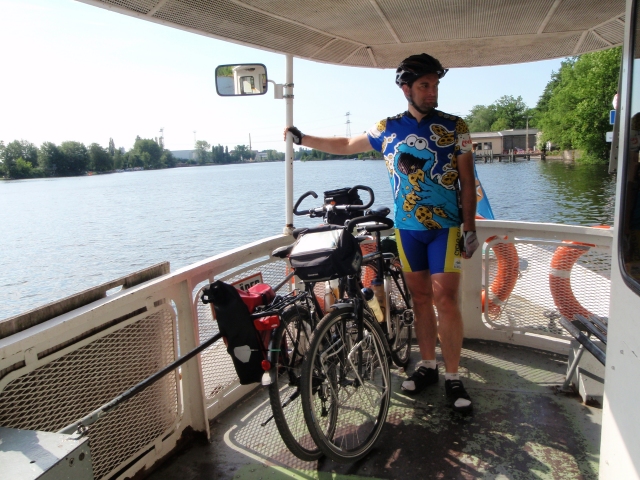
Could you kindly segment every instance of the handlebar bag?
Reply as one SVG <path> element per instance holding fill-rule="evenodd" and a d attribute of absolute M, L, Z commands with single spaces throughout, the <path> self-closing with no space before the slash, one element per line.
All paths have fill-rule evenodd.
<path fill-rule="evenodd" d="M 302 281 L 324 281 L 358 273 L 362 260 L 362 255 L 359 244 L 352 234 L 343 228 L 328 225 L 325 229 L 304 234 L 298 238 L 289 256 L 290 263 L 296 274 Z"/>
<path fill-rule="evenodd" d="M 227 351 L 232 358 L 235 369 L 241 384 L 244 385 L 261 381 L 263 370 L 262 365 L 264 347 L 262 339 L 255 327 L 248 308 L 237 289 L 233 286 L 220 281 L 216 281 L 206 288 L 204 294 L 213 305 L 220 332 L 224 335 Z"/>
<path fill-rule="evenodd" d="M 349 194 L 350 188 L 341 188 L 324 192 L 324 205 L 364 205 L 356 189 Z M 362 214 L 357 211 L 352 212 L 340 211 L 329 211 L 326 215 L 326 223 L 330 224 L 343 226 L 347 220 L 354 218 Z"/>

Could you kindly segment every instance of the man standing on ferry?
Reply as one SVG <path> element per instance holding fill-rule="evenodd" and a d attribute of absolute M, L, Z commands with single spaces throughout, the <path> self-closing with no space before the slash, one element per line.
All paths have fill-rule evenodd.
<path fill-rule="evenodd" d="M 451 406 L 456 411 L 466 413 L 472 410 L 473 404 L 459 377 L 458 371 L 463 338 L 463 325 L 458 300 L 461 266 L 461 258 L 470 258 L 479 245 L 475 230 L 476 192 L 471 140 L 467 126 L 462 119 L 438 110 L 438 84 L 447 71 L 437 59 L 425 53 L 411 56 L 402 61 L 396 71 L 396 82 L 408 101 L 408 111 L 378 122 L 367 133 L 354 137 L 316 137 L 304 134 L 294 126 L 284 130 L 292 135 L 295 144 L 334 154 L 351 155 L 375 149 L 381 152 L 385 158 L 394 199 L 396 239 L 407 286 L 412 296 L 416 331 L 421 357 L 413 373 L 402 385 L 402 390 L 409 394 L 419 394 L 425 387 L 438 383 L 439 375 L 436 360 L 436 345 L 438 337 L 445 366 L 445 390 Z M 436 318 L 434 304 L 438 314 Z"/>

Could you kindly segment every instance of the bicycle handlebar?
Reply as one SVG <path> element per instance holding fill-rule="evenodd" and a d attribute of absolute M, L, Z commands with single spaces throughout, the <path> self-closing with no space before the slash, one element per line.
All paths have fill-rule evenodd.
<path fill-rule="evenodd" d="M 373 191 L 370 187 L 360 185 L 356 185 L 347 192 L 350 194 L 358 190 L 366 191 L 369 195 L 369 202 L 365 205 L 323 205 L 319 207 L 306 210 L 298 210 L 298 208 L 304 199 L 310 196 L 317 199 L 318 195 L 313 191 L 309 191 L 300 196 L 294 205 L 293 212 L 296 216 L 305 216 L 307 215 L 311 217 L 322 216 L 327 212 L 331 210 L 344 211 L 350 212 L 353 211 L 364 211 L 373 205 L 375 198 Z"/>
<path fill-rule="evenodd" d="M 301 196 L 299 198 L 293 207 L 293 213 L 298 216 L 308 215 L 312 215 L 310 214 L 316 209 L 312 209 L 307 211 L 298 211 L 297 209 L 300 204 L 303 200 L 309 196 L 313 196 L 313 198 L 317 198 L 319 196 L 313 191 L 308 191 Z"/>

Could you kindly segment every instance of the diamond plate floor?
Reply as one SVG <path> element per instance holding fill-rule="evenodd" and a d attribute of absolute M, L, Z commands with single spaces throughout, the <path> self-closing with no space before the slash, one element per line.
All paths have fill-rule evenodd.
<path fill-rule="evenodd" d="M 316 462 L 303 462 L 288 452 L 272 421 L 264 427 L 259 425 L 271 414 L 266 390 L 259 389 L 226 414 L 212 422 L 212 444 L 193 446 L 172 458 L 150 476 L 152 480 L 269 479 L 347 479 L 368 478 L 393 479 L 417 478 L 424 479 L 598 479 L 601 410 L 581 404 L 579 397 L 559 394 L 553 388 L 563 382 L 567 357 L 541 351 L 481 341 L 466 341 L 462 352 L 461 375 L 474 403 L 474 415 L 462 416 L 450 411 L 445 402 L 443 376 L 439 384 L 412 398 L 400 393 L 400 384 L 407 375 L 392 369 L 393 387 L 392 402 L 386 425 L 373 451 L 361 461 L 350 465 L 337 464 L 324 458 Z M 417 361 L 420 355 L 414 349 L 411 360 Z"/>

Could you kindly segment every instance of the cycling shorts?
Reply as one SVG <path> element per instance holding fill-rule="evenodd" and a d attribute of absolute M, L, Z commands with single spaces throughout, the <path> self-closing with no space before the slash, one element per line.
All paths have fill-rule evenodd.
<path fill-rule="evenodd" d="M 396 240 L 403 269 L 406 272 L 415 272 L 429 270 L 431 274 L 446 273 L 461 273 L 462 258 L 459 244 L 460 234 L 460 227 L 452 227 L 432 230 L 416 230 L 396 229 Z"/>

